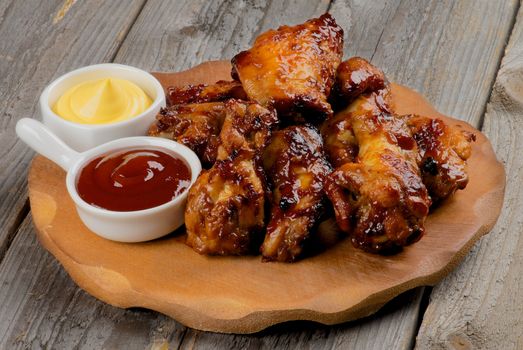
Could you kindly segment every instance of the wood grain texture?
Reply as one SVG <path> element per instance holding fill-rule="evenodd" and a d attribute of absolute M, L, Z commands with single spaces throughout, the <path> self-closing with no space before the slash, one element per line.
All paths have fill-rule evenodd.
<path fill-rule="evenodd" d="M 310 320 L 328 324 L 335 324 L 371 315 L 398 294 L 418 286 L 435 284 L 461 261 L 475 241 L 493 227 L 501 208 L 505 178 L 503 167 L 497 160 L 487 139 L 468 124 L 439 114 L 418 94 L 406 88 L 392 84 L 391 94 L 393 107 L 399 115 L 413 114 L 434 116 L 475 134 L 477 139 L 472 146 L 472 155 L 468 160 L 470 182 L 466 189 L 455 194 L 432 212 L 425 224 L 427 233 L 422 240 L 393 256 L 387 257 L 365 253 L 354 248 L 348 238 L 320 253 L 293 264 L 262 263 L 258 256 L 226 257 L 208 257 L 197 254 L 184 244 L 183 232 L 150 242 L 129 244 L 108 241 L 93 234 L 81 222 L 66 189 L 64 171 L 48 160 L 41 157 L 35 158 L 29 174 L 29 192 L 32 212 L 38 236 L 43 244 L 62 264 L 79 286 L 97 298 L 119 307 L 144 307 L 164 313 L 193 328 L 228 333 L 253 333 L 282 322 L 296 320 Z M 228 61 L 214 61 L 197 66 L 187 71 L 162 76 L 164 82 L 168 79 L 178 87 L 188 84 L 213 83 L 213 75 L 221 79 L 229 74 L 231 67 Z"/>
<path fill-rule="evenodd" d="M 391 301 L 375 315 L 359 320 L 338 325 L 328 326 L 310 322 L 291 322 L 273 327 L 259 333 L 251 335 L 229 335 L 204 332 L 189 329 L 184 337 L 181 349 L 185 350 L 194 349 L 200 350 L 217 349 L 314 349 L 411 349 L 414 340 L 411 335 L 415 333 L 417 322 L 417 314 L 411 311 L 419 304 L 421 296 L 417 288 L 405 293 Z"/>
<path fill-rule="evenodd" d="M 56 260 L 42 248 L 33 231 L 30 214 L 21 225 L 11 248 L 0 266 L 0 349 L 7 349 L 72 349 L 116 349 L 125 345 L 125 349 L 144 349 L 153 346 L 159 347 L 167 342 L 178 344 L 185 329 L 169 317 L 157 315 L 145 310 L 123 310 L 112 307 L 93 298 L 78 288 Z"/>
<path fill-rule="evenodd" d="M 347 22 L 351 24 L 345 49 L 346 56 L 361 55 L 370 59 L 373 63 L 382 68 L 392 81 L 414 88 L 428 98 L 441 113 L 465 120 L 477 127 L 481 119 L 500 60 L 513 23 L 518 1 L 514 0 L 493 1 L 489 0 L 446 0 L 442 1 L 418 0 L 396 1 L 335 0 L 330 10 L 343 27 Z"/>
<path fill-rule="evenodd" d="M 521 273 L 523 269 L 523 241 L 520 236 L 523 231 L 523 189 L 523 147 L 521 141 L 523 133 L 523 8 L 521 8 L 496 80 L 485 118 L 483 129 L 492 142 L 499 157 L 505 163 L 508 179 L 508 183 L 503 211 L 494 230 L 480 241 L 460 267 L 440 284 L 434 290 L 417 339 L 417 349 L 523 349 L 523 325 L 522 321 L 523 307 L 523 281 Z"/>
<path fill-rule="evenodd" d="M 66 10 L 64 1 L 11 1 L 5 0 L 0 2 L 0 110 L 0 213 L 0 261 L 17 227 L 27 212 L 23 210 L 27 200 L 26 175 L 29 162 L 34 153 L 15 137 L 14 128 L 17 120 L 23 117 L 40 118 L 37 102 L 42 89 L 54 78 L 68 71 L 81 66 L 111 60 L 139 11 L 144 0 L 134 0 L 126 3 L 95 1 L 89 2 L 79 1 Z"/>
<path fill-rule="evenodd" d="M 325 12 L 329 4 L 329 0 L 302 1 L 298 0 L 258 1 L 254 0 L 232 1 L 208 1 L 204 0 L 188 1 L 173 1 L 151 0 L 148 1 L 117 55 L 115 61 L 137 66 L 147 70 L 171 72 L 185 70 L 203 62 L 211 60 L 230 59 L 238 52 L 248 48 L 258 34 L 269 28 L 277 27 L 284 24 L 296 24 Z"/>

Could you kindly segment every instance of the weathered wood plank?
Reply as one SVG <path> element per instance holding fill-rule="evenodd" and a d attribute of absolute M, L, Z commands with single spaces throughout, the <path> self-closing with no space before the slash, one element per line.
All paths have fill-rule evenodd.
<path fill-rule="evenodd" d="M 477 127 L 482 117 L 506 42 L 510 33 L 518 4 L 517 0 L 492 1 L 488 0 L 463 0 L 425 1 L 410 0 L 408 1 L 393 1 L 394 5 L 382 1 L 367 5 L 368 1 L 355 1 L 348 4 L 353 20 L 349 43 L 346 48 L 348 55 L 356 54 L 371 58 L 373 63 L 383 68 L 391 80 L 416 89 L 430 100 L 440 112 L 468 121 Z M 369 25 L 370 18 L 377 22 L 382 21 L 381 32 Z M 372 8 L 360 15 L 355 12 L 366 6 Z M 375 8 L 380 9 L 388 5 L 384 12 L 378 12 Z M 333 7 L 334 15 L 338 0 Z M 354 42 L 363 44 L 354 46 Z M 368 42 L 369 35 L 372 39 Z"/>
<path fill-rule="evenodd" d="M 115 349 L 125 345 L 125 349 L 144 349 L 152 345 L 159 346 L 168 341 L 174 344 L 179 344 L 184 328 L 170 318 L 152 313 L 146 310 L 123 310 L 112 307 L 93 298 L 78 288 L 55 259 L 40 246 L 33 231 L 30 214 L 23 222 L 10 249 L 0 267 L 0 349 L 24 348 L 47 349 L 98 349 L 102 348 Z"/>
<path fill-rule="evenodd" d="M 412 336 L 405 336 L 405 333 L 412 335 L 417 325 L 417 314 L 413 311 L 420 302 L 421 294 L 417 289 L 403 294 L 392 301 L 376 314 L 368 318 L 334 326 L 326 326 L 308 322 L 293 322 L 273 327 L 258 334 L 250 335 L 229 335 L 201 332 L 190 329 L 186 333 L 181 350 L 195 349 L 299 349 L 380 349 L 411 348 Z"/>
<path fill-rule="evenodd" d="M 132 23 L 142 7 L 144 0 L 135 0 L 125 3 L 96 1 L 76 3 L 69 7 L 67 1 L 0 1 L 0 113 L 0 188 L 0 261 L 16 228 L 27 211 L 23 209 L 27 202 L 26 183 L 26 174 L 29 162 L 34 154 L 17 139 L 14 130 L 17 119 L 24 117 L 40 118 L 37 104 L 39 95 L 45 86 L 55 77 L 71 69 L 90 64 L 111 60 Z"/>
<path fill-rule="evenodd" d="M 287 23 L 298 23 L 325 12 L 329 4 L 328 0 L 302 1 L 298 0 L 288 1 L 254 1 L 250 0 L 238 1 L 183 1 L 169 2 L 158 0 L 149 0 L 118 53 L 115 60 L 147 69 L 154 69 L 160 71 L 178 71 L 187 69 L 207 60 L 231 59 L 238 52 L 249 47 L 249 45 L 261 31 Z"/>
<path fill-rule="evenodd" d="M 505 164 L 508 178 L 503 211 L 494 230 L 477 244 L 461 266 L 434 289 L 417 340 L 417 349 L 523 349 L 523 324 L 520 319 L 523 312 L 523 296 L 521 271 L 523 271 L 523 241 L 520 236 L 523 231 L 523 192 L 521 185 L 523 178 L 523 148 L 521 141 L 523 134 L 523 8 L 520 8 L 517 22 L 510 38 L 485 116 L 483 130 L 489 137 L 499 157 Z"/>

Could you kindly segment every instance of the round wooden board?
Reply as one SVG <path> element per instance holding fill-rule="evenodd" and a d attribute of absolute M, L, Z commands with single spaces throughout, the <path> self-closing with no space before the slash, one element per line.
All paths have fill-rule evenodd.
<path fill-rule="evenodd" d="M 187 326 L 202 330 L 235 333 L 252 333 L 281 322 L 292 320 L 310 320 L 332 325 L 371 314 L 400 293 L 417 286 L 435 284 L 453 269 L 469 251 L 474 242 L 493 227 L 502 207 L 505 183 L 504 167 L 497 160 L 492 148 L 486 137 L 466 123 L 445 117 L 438 113 L 418 94 L 404 87 L 393 85 L 393 94 L 398 113 L 415 113 L 441 117 L 474 132 L 477 137 L 469 163 L 470 182 L 466 190 L 459 192 L 430 214 L 426 222 L 427 234 L 418 242 L 396 255 L 387 257 L 369 254 L 355 249 L 348 240 L 344 240 L 322 253 L 293 264 L 273 263 L 262 263 L 259 256 L 237 257 L 211 257 L 201 256 L 185 245 L 183 232 L 178 232 L 164 238 L 147 243 L 129 244 L 108 241 L 93 234 L 81 222 L 65 187 L 65 173 L 57 166 L 43 157 L 35 157 L 29 175 L 29 191 L 32 213 L 40 241 L 61 263 L 78 285 L 94 296 L 112 305 L 124 308 L 141 307 L 157 310 L 174 318 Z M 205 63 L 185 72 L 157 75 L 164 84 L 210 83 L 229 77 L 230 66 L 228 62 L 219 61 Z"/>

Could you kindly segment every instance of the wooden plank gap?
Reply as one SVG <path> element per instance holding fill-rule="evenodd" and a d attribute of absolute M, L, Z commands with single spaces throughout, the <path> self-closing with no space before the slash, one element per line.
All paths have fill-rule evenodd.
<path fill-rule="evenodd" d="M 263 10 L 263 14 L 259 22 L 258 28 L 254 31 L 251 37 L 253 38 L 252 41 L 254 41 L 261 33 L 266 31 L 268 29 L 263 26 L 267 18 L 267 14 L 270 12 L 265 10 L 264 12 Z M 272 0 L 265 8 L 265 9 L 269 8 L 272 4 Z M 271 29 L 275 29 L 277 28 L 273 28 Z"/>
<path fill-rule="evenodd" d="M 180 341 L 176 349 L 177 350 L 181 350 L 184 343 L 184 341 L 189 329 L 190 328 L 186 327 L 185 328 L 182 332 L 181 336 L 180 337 Z"/>
<path fill-rule="evenodd" d="M 4 241 L 0 242 L 0 263 L 2 262 L 8 250 L 17 234 L 22 223 L 26 217 L 29 213 L 30 209 L 29 201 L 27 197 L 24 204 L 18 213 L 11 227 L 7 228 L 8 232 L 6 236 Z"/>
<path fill-rule="evenodd" d="M 327 13 L 330 13 L 331 8 L 335 0 L 330 0 L 326 10 Z"/>
<path fill-rule="evenodd" d="M 382 43 L 382 39 L 385 32 L 388 28 L 387 24 L 391 21 L 389 20 L 394 17 L 394 13 L 396 13 L 401 3 L 401 0 L 391 13 L 392 17 L 387 17 L 386 20 L 385 24 L 382 28 L 380 33 L 377 39 L 376 44 L 372 53 L 369 59 L 370 62 L 373 62 L 374 57 L 378 49 Z"/>
<path fill-rule="evenodd" d="M 423 317 L 427 309 L 430 302 L 430 296 L 432 292 L 433 288 L 432 286 L 425 286 L 427 287 L 423 287 L 423 290 L 419 307 L 418 313 L 417 324 L 415 330 L 413 334 L 412 341 L 409 347 L 411 349 L 415 349 L 416 343 L 416 337 L 418 334 L 423 321 Z"/>
<path fill-rule="evenodd" d="M 500 73 L 499 72 L 501 66 L 502 60 L 506 53 L 506 49 L 510 38 L 515 28 L 517 18 L 521 5 L 521 0 L 519 0 L 511 19 L 509 28 L 511 28 L 507 32 L 503 41 L 504 45 L 503 49 L 501 53 L 497 59 L 496 66 L 496 72 Z M 489 98 L 484 105 L 481 113 L 478 128 L 477 126 L 478 130 L 482 130 L 484 122 L 487 109 L 488 103 L 492 97 L 493 89 L 497 79 L 497 73 L 496 76 L 491 80 L 489 88 Z"/>
<path fill-rule="evenodd" d="M 136 22 L 143 10 L 148 1 L 149 0 L 144 0 L 141 5 L 139 9 L 136 13 L 130 25 L 126 28 L 122 38 L 121 39 L 117 44 L 117 46 L 112 55 L 110 58 L 110 62 L 114 62 L 114 61 L 116 57 L 132 28 Z"/>

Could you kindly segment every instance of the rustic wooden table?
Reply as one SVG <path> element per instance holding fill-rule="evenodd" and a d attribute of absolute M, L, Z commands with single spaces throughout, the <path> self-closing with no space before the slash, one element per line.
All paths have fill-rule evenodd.
<path fill-rule="evenodd" d="M 98 349 L 258 348 L 421 349 L 523 349 L 523 253 L 523 240 L 518 239 L 523 227 L 523 145 L 518 142 L 523 135 L 523 10 L 517 0 L 425 0 L 343 0 L 203 1 L 199 0 L 175 1 L 149 0 L 109 1 L 32 1 L 0 0 L 0 170 L 0 348 Z M 505 163 L 508 179 L 504 208 L 495 229 L 475 245 L 472 251 L 457 269 L 434 288 L 418 288 L 396 298 L 375 315 L 364 319 L 330 327 L 312 323 L 296 322 L 280 325 L 254 335 L 222 335 L 192 330 L 161 314 L 141 309 L 121 310 L 98 301 L 78 288 L 54 259 L 36 241 L 27 198 L 26 175 L 33 153 L 15 137 L 15 122 L 22 117 L 40 118 L 37 105 L 38 97 L 44 86 L 54 78 L 77 67 L 102 62 L 118 62 L 158 71 L 176 71 L 186 69 L 206 60 L 227 59 L 248 46 L 259 33 L 282 24 L 296 24 L 326 11 L 331 12 L 346 32 L 345 57 L 359 55 L 382 67 L 391 79 L 419 90 L 442 112 L 468 121 L 488 135 L 500 159 Z"/>

